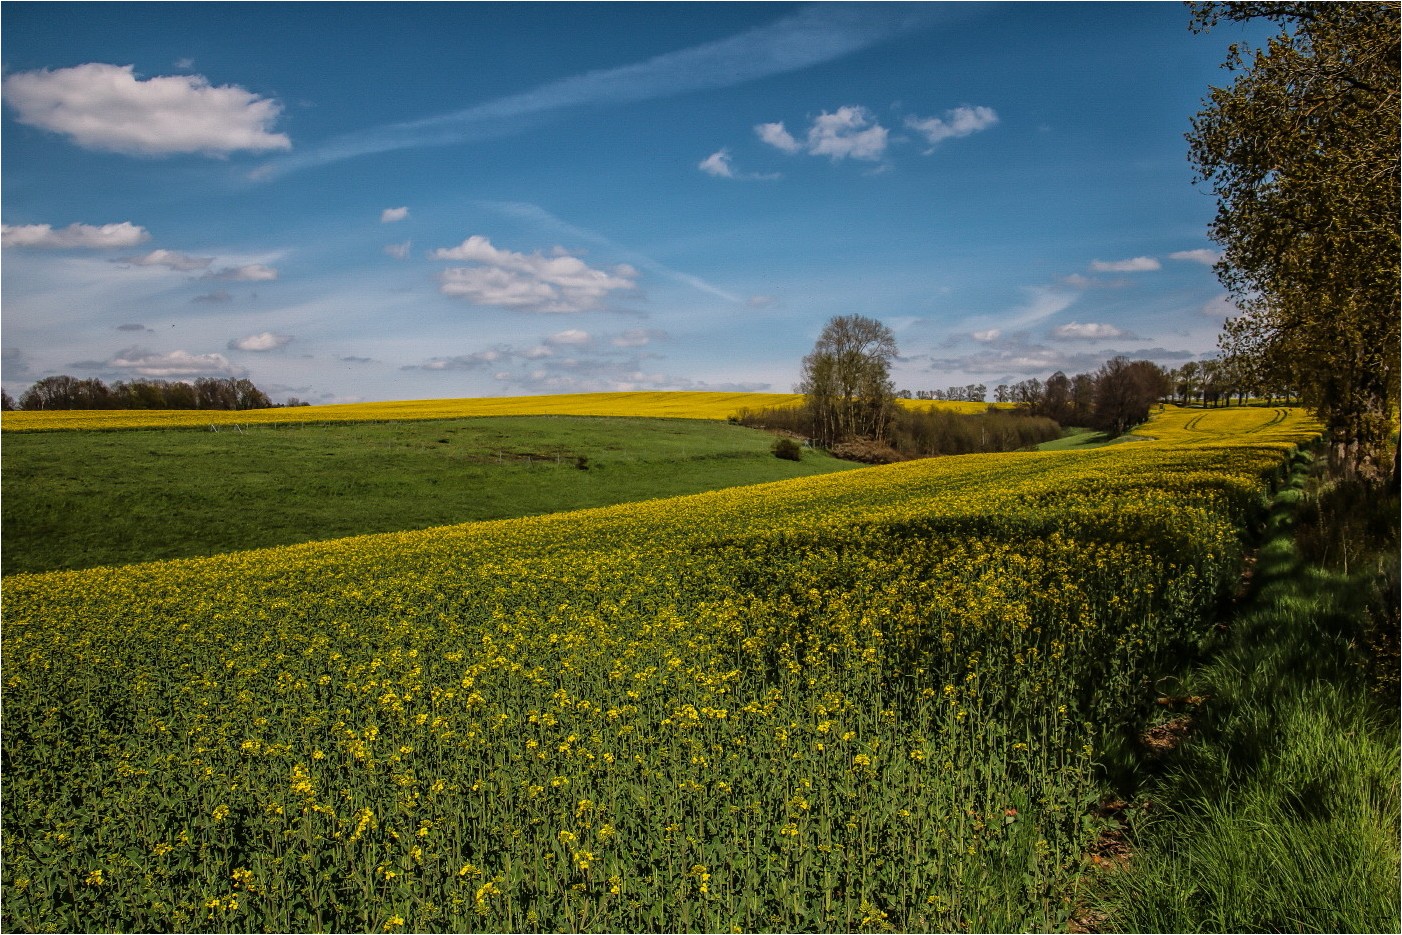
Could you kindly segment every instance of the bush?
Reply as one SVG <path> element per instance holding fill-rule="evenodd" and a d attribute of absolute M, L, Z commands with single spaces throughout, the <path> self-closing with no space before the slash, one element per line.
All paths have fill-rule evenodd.
<path fill-rule="evenodd" d="M 775 457 L 796 462 L 802 459 L 802 447 L 793 439 L 781 436 L 774 444 L 772 449 Z"/>
<path fill-rule="evenodd" d="M 868 464 L 887 464 L 907 460 L 906 456 L 885 442 L 864 438 L 858 438 L 836 444 L 830 450 L 834 456 L 846 460 L 850 460 Z"/>

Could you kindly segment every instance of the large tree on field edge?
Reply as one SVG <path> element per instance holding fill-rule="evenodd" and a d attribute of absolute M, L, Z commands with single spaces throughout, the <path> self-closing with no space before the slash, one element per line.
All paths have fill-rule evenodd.
<path fill-rule="evenodd" d="M 1213 88 L 1189 135 L 1190 157 L 1199 176 L 1218 197 L 1218 211 L 1209 233 L 1224 249 L 1216 271 L 1243 314 L 1227 322 L 1220 344 L 1228 357 L 1244 360 L 1247 369 L 1283 370 L 1327 426 L 1333 462 L 1347 474 L 1380 481 L 1395 463 L 1390 443 L 1399 393 L 1399 246 L 1399 131 L 1399 4 L 1395 2 L 1193 3 L 1194 31 L 1205 31 L 1221 21 L 1268 20 L 1280 28 L 1264 47 L 1248 54 L 1233 45 L 1225 66 L 1236 74 L 1230 87 Z"/>

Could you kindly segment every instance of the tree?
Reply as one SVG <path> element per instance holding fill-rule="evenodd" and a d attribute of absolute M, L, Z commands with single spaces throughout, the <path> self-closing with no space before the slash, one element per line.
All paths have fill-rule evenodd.
<path fill-rule="evenodd" d="M 1399 8 L 1395 2 L 1195 3 L 1193 30 L 1202 33 L 1221 21 L 1266 20 L 1280 26 L 1265 48 L 1247 55 L 1232 45 L 1225 67 L 1237 73 L 1230 87 L 1213 88 L 1188 137 L 1193 166 L 1219 199 L 1210 234 L 1224 249 L 1216 271 L 1243 314 L 1228 321 L 1220 342 L 1227 355 L 1288 356 L 1298 391 L 1327 426 L 1334 464 L 1347 474 L 1378 481 L 1391 460 L 1388 449 L 1399 384 L 1399 243 L 1399 131 Z"/>
<path fill-rule="evenodd" d="M 1169 388 L 1167 377 L 1163 370 L 1152 362 L 1143 360 L 1131 362 L 1121 355 L 1106 362 L 1096 376 L 1093 427 L 1115 435 L 1123 434 L 1131 427 L 1146 420 L 1154 403 L 1167 393 Z"/>
<path fill-rule="evenodd" d="M 13 398 L 9 395 L 8 391 L 0 390 L 0 411 L 14 411 L 16 408 L 16 404 Z"/>
<path fill-rule="evenodd" d="M 809 355 L 803 359 L 802 379 L 795 390 L 805 395 L 805 405 L 817 443 L 826 447 L 842 441 L 864 437 L 881 441 L 886 437 L 895 408 L 894 391 L 889 372 L 891 360 L 898 354 L 895 339 L 890 329 L 878 321 L 859 315 L 833 317 L 828 321 Z"/>

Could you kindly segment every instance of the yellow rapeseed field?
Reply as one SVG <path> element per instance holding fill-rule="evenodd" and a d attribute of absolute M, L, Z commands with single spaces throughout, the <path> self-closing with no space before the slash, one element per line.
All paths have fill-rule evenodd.
<path fill-rule="evenodd" d="M 803 398 L 800 394 L 782 393 L 674 392 L 670 391 L 593 393 L 489 398 L 444 399 L 359 403 L 236 411 L 212 410 L 69 410 L 5 412 L 0 424 L 4 431 L 46 431 L 72 429 L 193 428 L 209 426 L 439 419 L 490 416 L 555 415 L 588 416 L 616 416 L 725 420 L 743 408 L 757 409 L 799 405 Z M 959 412 L 982 412 L 986 404 L 953 402 L 901 401 L 915 409 L 941 408 Z"/>
<path fill-rule="evenodd" d="M 609 508 L 89 571 L 13 576 L 4 579 L 5 836 L 4 915 L 12 930 L 563 931 L 1038 930 L 1065 926 L 1088 841 L 1098 753 L 1153 697 L 1153 673 L 1202 636 L 1210 611 L 1239 576 L 1246 531 L 1291 452 L 1319 429 L 1297 410 L 1167 410 L 1141 431 L 1156 440 L 1090 450 L 940 458 Z"/>

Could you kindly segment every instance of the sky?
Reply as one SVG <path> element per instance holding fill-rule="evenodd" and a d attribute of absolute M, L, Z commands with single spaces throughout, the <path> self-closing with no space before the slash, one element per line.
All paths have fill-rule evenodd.
<path fill-rule="evenodd" d="M 1260 41 L 1249 26 L 1228 24 L 1195 36 L 1182 3 L 198 3 L 8 3 L 0 7 L 0 339 L 3 385 L 13 396 L 52 373 L 115 380 L 247 377 L 272 397 L 317 403 L 623 390 L 793 391 L 805 356 L 830 317 L 857 314 L 883 321 L 897 337 L 896 387 L 915 391 L 1089 371 L 1118 353 L 1171 366 L 1212 356 L 1229 303 L 1211 268 L 1217 254 L 1206 235 L 1216 199 L 1194 179 L 1184 136 L 1211 87 L 1231 81 L 1220 65 L 1232 41 Z"/>

